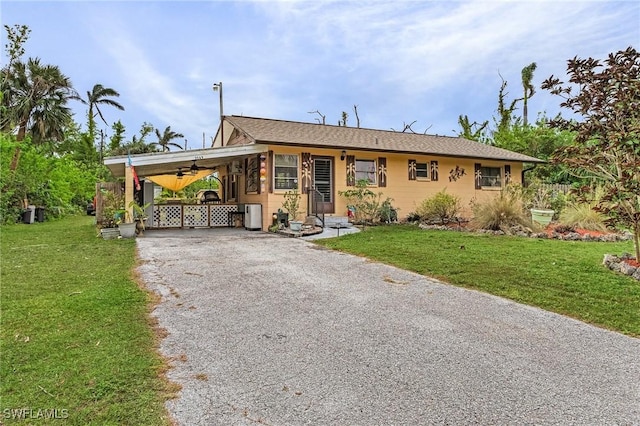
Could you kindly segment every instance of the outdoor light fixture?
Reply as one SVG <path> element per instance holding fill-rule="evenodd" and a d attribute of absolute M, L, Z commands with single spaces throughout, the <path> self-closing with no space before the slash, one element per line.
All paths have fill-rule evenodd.
<path fill-rule="evenodd" d="M 178 179 L 182 179 L 184 175 L 184 174 L 181 169 L 182 168 L 178 168 L 178 173 L 177 171 L 176 176 Z"/>
<path fill-rule="evenodd" d="M 220 83 L 214 83 L 212 88 L 214 92 L 217 91 L 219 92 L 219 96 L 220 128 L 221 142 L 221 146 L 224 146 L 224 141 L 223 118 L 223 87 L 222 82 L 218 82 Z"/>
<path fill-rule="evenodd" d="M 344 161 L 346 157 L 346 152 L 344 149 L 341 153 L 341 157 L 340 157 L 342 161 Z"/>
<path fill-rule="evenodd" d="M 200 167 L 196 165 L 196 161 L 194 160 L 193 159 L 193 164 L 191 165 L 190 170 L 191 174 L 194 175 L 198 172 L 199 168 Z"/>

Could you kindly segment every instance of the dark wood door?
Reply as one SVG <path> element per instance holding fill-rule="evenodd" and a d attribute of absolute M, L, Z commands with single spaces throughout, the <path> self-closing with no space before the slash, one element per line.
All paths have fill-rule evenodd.
<path fill-rule="evenodd" d="M 313 185 L 317 191 L 315 194 L 315 199 L 311 207 L 314 213 L 335 213 L 334 194 L 334 189 L 333 157 L 313 157 Z"/>

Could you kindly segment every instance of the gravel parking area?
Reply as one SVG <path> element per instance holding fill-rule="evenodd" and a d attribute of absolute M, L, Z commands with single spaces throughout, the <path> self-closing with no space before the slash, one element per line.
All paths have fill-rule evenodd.
<path fill-rule="evenodd" d="M 138 271 L 147 287 L 163 296 L 153 314 L 168 332 L 160 351 L 173 362 L 168 378 L 184 386 L 178 398 L 167 403 L 168 410 L 179 425 L 347 425 L 512 424 L 625 425 L 640 424 L 640 340 L 594 327 L 571 319 L 486 294 L 450 286 L 419 275 L 356 257 L 323 249 L 308 241 L 264 233 L 226 229 L 149 232 L 137 241 L 141 264 Z"/>

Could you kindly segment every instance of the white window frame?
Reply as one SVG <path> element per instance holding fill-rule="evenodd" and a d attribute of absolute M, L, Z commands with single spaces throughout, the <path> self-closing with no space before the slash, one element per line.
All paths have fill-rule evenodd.
<path fill-rule="evenodd" d="M 481 170 L 481 187 L 484 189 L 501 189 L 503 186 L 503 169 L 498 166 L 487 166 L 481 165 L 480 172 Z M 488 175 L 484 173 L 489 169 L 493 169 L 498 171 L 498 175 Z"/>
<path fill-rule="evenodd" d="M 274 190 L 279 191 L 287 191 L 297 189 L 299 189 L 299 156 L 296 154 L 278 154 L 274 154 L 273 167 Z M 291 159 L 295 158 L 295 166 L 287 164 L 285 165 L 278 165 L 279 159 L 282 161 L 283 157 L 288 157 Z M 278 169 L 283 169 L 296 172 L 293 174 L 288 174 L 286 177 L 278 176 Z M 285 182 L 285 186 L 282 186 L 281 182 Z"/>
<path fill-rule="evenodd" d="M 416 160 L 416 180 L 429 181 L 431 176 L 430 173 L 430 164 L 428 161 L 424 162 L 417 162 Z M 419 175 L 419 171 L 421 171 L 419 167 L 420 165 L 424 165 L 425 167 L 424 172 L 425 170 L 426 175 L 425 176 L 421 176 Z"/>
<path fill-rule="evenodd" d="M 367 180 L 369 186 L 377 186 L 377 161 L 374 159 L 355 159 L 355 181 L 357 182 L 361 180 Z M 365 168 L 365 163 L 370 165 Z"/>

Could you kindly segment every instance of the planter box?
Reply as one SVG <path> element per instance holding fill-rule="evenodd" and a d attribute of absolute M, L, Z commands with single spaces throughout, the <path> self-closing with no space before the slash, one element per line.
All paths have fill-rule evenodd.
<path fill-rule="evenodd" d="M 551 221 L 555 213 L 554 210 L 544 209 L 531 209 L 532 221 L 537 223 L 543 226 L 547 226 Z"/>
<path fill-rule="evenodd" d="M 100 231 L 101 234 L 103 239 L 107 240 L 112 239 L 116 239 L 120 237 L 120 230 L 117 228 L 102 228 Z"/>

